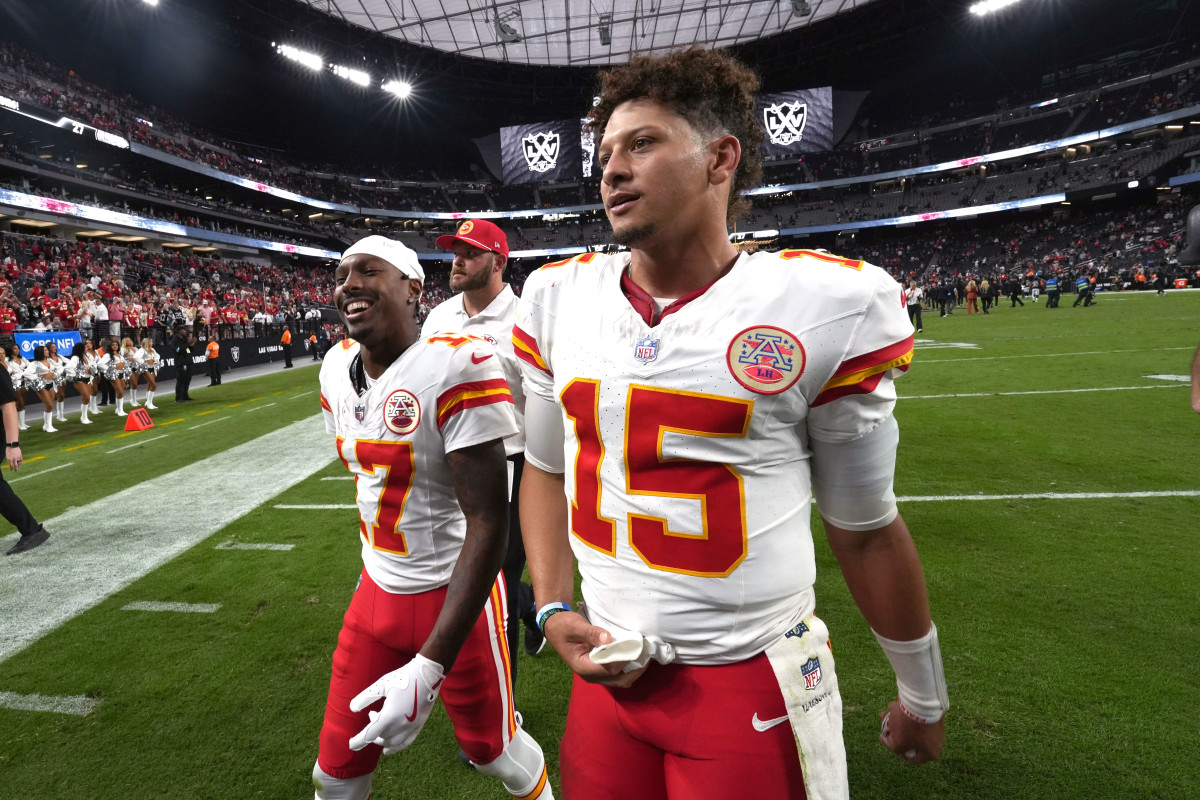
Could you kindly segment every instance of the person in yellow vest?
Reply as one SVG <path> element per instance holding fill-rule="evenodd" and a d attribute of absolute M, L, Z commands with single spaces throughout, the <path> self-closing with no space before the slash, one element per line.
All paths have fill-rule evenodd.
<path fill-rule="evenodd" d="M 290 329 L 288 326 L 284 326 L 281 338 L 281 342 L 285 363 L 285 368 L 292 368 L 292 348 L 291 344 L 292 340 Z"/>
<path fill-rule="evenodd" d="M 210 380 L 210 386 L 221 385 L 220 362 L 219 363 L 220 348 L 217 331 L 213 330 L 210 334 L 210 340 L 206 346 L 207 364 L 208 373 Z"/>

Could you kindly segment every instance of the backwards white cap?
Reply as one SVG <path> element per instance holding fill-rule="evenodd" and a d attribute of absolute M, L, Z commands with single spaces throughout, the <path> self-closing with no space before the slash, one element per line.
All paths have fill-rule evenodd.
<path fill-rule="evenodd" d="M 380 235 L 370 235 L 356 242 L 341 255 L 340 261 L 357 254 L 365 254 L 379 258 L 391 264 L 407 277 L 424 281 L 425 275 L 415 252 L 402 243 Z"/>

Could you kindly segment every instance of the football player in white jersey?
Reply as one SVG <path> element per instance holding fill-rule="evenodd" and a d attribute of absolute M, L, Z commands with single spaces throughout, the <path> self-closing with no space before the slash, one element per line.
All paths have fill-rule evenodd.
<path fill-rule="evenodd" d="M 440 693 L 460 746 L 480 772 L 499 778 L 507 791 L 518 798 L 552 798 L 541 747 L 515 722 L 504 633 L 504 581 L 498 576 L 507 540 L 507 476 L 503 439 L 516 433 L 511 393 L 495 352 L 487 343 L 459 333 L 420 339 L 415 314 L 424 276 L 413 250 L 382 236 L 369 236 L 345 251 L 336 271 L 333 298 L 351 337 L 325 356 L 320 375 L 321 402 L 328 431 L 336 436 L 338 455 L 355 477 L 364 568 L 338 639 L 314 779 L 317 800 L 366 800 L 380 755 L 400 751 L 415 739 Z"/>
<path fill-rule="evenodd" d="M 507 238 L 503 230 L 490 221 L 471 219 L 462 222 L 454 234 L 439 236 L 436 241 L 438 246 L 454 252 L 448 284 L 455 295 L 431 310 L 422 327 L 422 336 L 428 337 L 440 332 L 455 331 L 479 337 L 493 345 L 502 364 L 512 392 L 519 432 L 505 440 L 505 452 L 510 465 L 510 486 L 511 492 L 508 547 L 502 570 L 505 579 L 508 604 L 506 630 L 511 660 L 513 687 L 517 682 L 518 669 L 517 645 L 521 618 L 527 620 L 526 645 L 530 653 L 539 651 L 545 640 L 534 622 L 532 590 L 520 581 L 525 565 L 525 553 L 520 531 L 516 489 L 519 485 L 524 463 L 524 397 L 519 366 L 512 346 L 512 328 L 516 313 L 517 297 L 504 279 L 509 253 Z"/>
<path fill-rule="evenodd" d="M 814 613 L 815 561 L 809 516 L 815 499 L 850 591 L 896 671 L 899 695 L 882 715 L 881 742 L 912 763 L 937 758 L 944 744 L 945 680 L 919 558 L 891 491 L 897 444 L 893 380 L 911 361 L 913 337 L 897 283 L 874 265 L 804 250 L 738 254 L 726 230 L 761 173 L 754 73 L 725 55 L 692 48 L 660 58 L 639 57 L 606 73 L 591 119 L 597 133 L 602 195 L 615 240 L 631 253 L 589 254 L 542 268 L 527 280 L 518 307 L 513 341 L 525 375 L 527 462 L 521 494 L 522 522 L 542 631 L 576 674 L 561 755 L 563 796 L 593 800 L 704 800 L 733 797 L 842 799 L 849 795 L 836 672 L 827 627 Z M 573 607 L 573 561 L 578 561 L 585 608 Z"/>

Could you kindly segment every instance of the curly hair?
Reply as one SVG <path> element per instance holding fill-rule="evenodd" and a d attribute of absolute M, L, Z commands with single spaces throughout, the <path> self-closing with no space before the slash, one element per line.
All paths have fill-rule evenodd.
<path fill-rule="evenodd" d="M 750 208 L 750 203 L 741 193 L 759 185 L 762 174 L 760 148 L 765 137 L 758 122 L 755 93 L 760 86 L 759 77 L 749 68 L 729 55 L 692 46 L 660 57 L 634 55 L 629 63 L 601 73 L 598 93 L 599 101 L 588 114 L 588 127 L 598 135 L 602 135 L 614 110 L 627 101 L 647 99 L 669 108 L 687 120 L 698 132 L 715 137 L 731 133 L 741 144 L 741 159 L 733 178 L 726 222 L 731 222 Z"/>

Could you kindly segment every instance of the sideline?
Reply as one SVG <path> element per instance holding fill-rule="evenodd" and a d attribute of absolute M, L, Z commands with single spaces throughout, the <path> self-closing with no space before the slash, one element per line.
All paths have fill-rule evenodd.
<path fill-rule="evenodd" d="M 896 497 L 898 503 L 911 502 L 980 501 L 1052 499 L 1056 500 L 1095 499 L 1152 498 L 1165 497 L 1200 497 L 1200 490 L 1172 490 L 1167 491 L 1103 492 L 1002 494 L 992 495 L 941 495 Z"/>
<path fill-rule="evenodd" d="M 102 601 L 279 494 L 328 466 L 336 458 L 318 414 L 184 467 L 44 521 L 52 536 L 47 543 L 28 553 L 0 560 L 0 662 L 9 658 L 60 625 Z M 170 515 L 170 523 L 164 526 L 162 514 L 130 514 L 130 509 L 156 508 Z M 16 541 L 16 533 L 0 541 L 0 548 L 6 548 Z"/>

